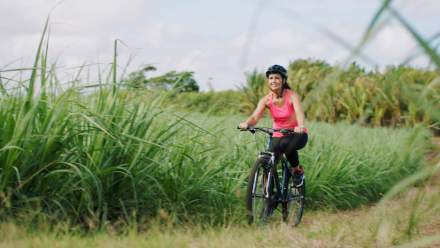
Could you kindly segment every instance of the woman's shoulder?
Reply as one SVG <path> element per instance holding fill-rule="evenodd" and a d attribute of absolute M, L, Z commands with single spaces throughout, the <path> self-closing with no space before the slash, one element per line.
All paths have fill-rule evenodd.
<path fill-rule="evenodd" d="M 286 93 L 289 94 L 296 94 L 296 92 L 291 89 L 285 89 Z"/>
<path fill-rule="evenodd" d="M 289 89 L 287 94 L 288 96 L 289 101 L 293 104 L 294 103 L 298 101 L 299 101 L 300 98 L 298 94 L 294 91 Z"/>
<path fill-rule="evenodd" d="M 298 96 L 297 92 L 296 92 L 291 89 L 287 89 L 287 94 L 291 97 L 298 97 Z"/>

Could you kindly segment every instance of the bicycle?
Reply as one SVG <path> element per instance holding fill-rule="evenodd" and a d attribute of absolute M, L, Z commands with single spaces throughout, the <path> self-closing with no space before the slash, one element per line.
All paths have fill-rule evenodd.
<path fill-rule="evenodd" d="M 301 221 L 303 215 L 305 203 L 305 177 L 299 185 L 294 185 L 293 178 L 289 170 L 289 165 L 284 155 L 279 159 L 282 165 L 281 170 L 278 170 L 275 155 L 273 152 L 268 151 L 272 138 L 272 134 L 277 131 L 285 134 L 294 133 L 293 130 L 287 129 L 275 130 L 277 129 L 258 127 L 253 127 L 246 129 L 239 129 L 243 131 L 249 131 L 254 134 L 257 132 L 261 132 L 265 133 L 269 136 L 266 148 L 266 151 L 261 152 L 252 169 L 249 175 L 247 192 L 246 197 L 246 203 L 248 222 L 250 225 L 254 222 L 265 224 L 270 217 L 281 203 L 282 207 L 282 218 L 284 222 L 288 223 L 293 220 L 293 226 L 297 226 Z M 279 173 L 281 172 L 282 177 L 280 182 Z"/>

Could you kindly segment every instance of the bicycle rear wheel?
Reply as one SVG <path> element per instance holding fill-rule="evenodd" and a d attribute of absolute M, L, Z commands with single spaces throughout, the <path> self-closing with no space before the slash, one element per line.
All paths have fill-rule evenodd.
<path fill-rule="evenodd" d="M 293 179 L 291 175 L 287 181 L 287 185 L 285 185 L 287 191 L 286 200 L 282 205 L 283 222 L 288 223 L 292 223 L 295 227 L 300 223 L 303 215 L 305 203 L 305 187 L 306 183 L 304 178 L 303 184 L 299 187 L 294 186 Z"/>
<path fill-rule="evenodd" d="M 271 186 L 267 187 L 268 182 L 272 178 L 268 178 L 268 171 L 264 167 L 267 162 L 264 158 L 259 158 L 256 162 L 250 173 L 248 181 L 248 185 L 246 199 L 246 203 L 248 222 L 250 225 L 254 222 L 257 224 L 264 224 L 271 212 L 271 202 L 270 200 L 273 193 L 273 187 L 273 183 L 270 183 Z"/>

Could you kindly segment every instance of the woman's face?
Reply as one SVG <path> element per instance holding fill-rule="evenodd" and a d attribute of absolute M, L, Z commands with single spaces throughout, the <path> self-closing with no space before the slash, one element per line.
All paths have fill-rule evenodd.
<path fill-rule="evenodd" d="M 283 80 L 282 76 L 279 74 L 273 73 L 268 76 L 268 84 L 271 90 L 271 91 L 278 92 L 280 90 L 282 86 Z"/>

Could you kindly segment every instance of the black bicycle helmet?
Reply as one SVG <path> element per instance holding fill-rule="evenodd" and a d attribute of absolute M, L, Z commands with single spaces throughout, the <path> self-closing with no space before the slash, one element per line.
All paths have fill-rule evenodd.
<path fill-rule="evenodd" d="M 270 66 L 266 72 L 266 77 L 269 77 L 269 75 L 275 73 L 279 74 L 285 79 L 287 79 L 287 70 L 282 66 L 276 64 L 271 66 Z"/>

